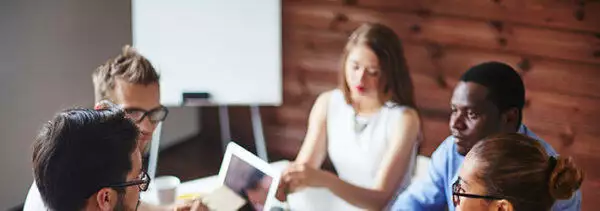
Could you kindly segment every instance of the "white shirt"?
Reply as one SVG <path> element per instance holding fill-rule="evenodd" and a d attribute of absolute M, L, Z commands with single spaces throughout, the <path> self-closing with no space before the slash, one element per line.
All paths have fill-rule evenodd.
<path fill-rule="evenodd" d="M 43 211 L 48 210 L 45 205 L 42 199 L 36 184 L 34 180 L 31 186 L 25 201 L 24 207 L 23 211 Z"/>
<path fill-rule="evenodd" d="M 376 178 L 383 157 L 390 144 L 390 139 L 391 135 L 398 126 L 398 121 L 407 107 L 388 102 L 376 113 L 368 117 L 363 117 L 357 116 L 352 106 L 346 103 L 343 93 L 339 90 L 334 90 L 331 94 L 327 112 L 327 132 L 328 154 L 337 172 L 340 179 L 357 186 L 372 189 L 376 184 Z M 400 185 L 397 192 L 400 193 L 409 185 L 414 169 L 417 148 L 415 143 L 412 153 L 411 160 Z M 336 197 L 335 201 L 334 210 L 361 210 Z"/>

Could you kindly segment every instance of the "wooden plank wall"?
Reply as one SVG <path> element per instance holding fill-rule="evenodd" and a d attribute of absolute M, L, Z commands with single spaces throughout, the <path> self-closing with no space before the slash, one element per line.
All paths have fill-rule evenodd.
<path fill-rule="evenodd" d="M 264 107 L 262 111 L 269 153 L 276 157 L 293 159 L 298 151 L 304 137 L 309 110 L 318 94 L 336 87 L 341 52 L 348 34 L 362 22 L 380 22 L 392 27 L 404 42 L 405 52 L 416 89 L 416 97 L 423 116 L 425 140 L 420 153 L 428 156 L 448 134 L 449 101 L 451 92 L 459 77 L 468 67 L 484 61 L 495 60 L 506 62 L 517 68 L 524 79 L 527 90 L 527 103 L 524 113 L 524 122 L 535 132 L 554 146 L 561 154 L 571 156 L 587 171 L 583 189 L 583 210 L 595 210 L 600 204 L 600 176 L 600 100 L 600 1 L 559 0 L 320 0 L 283 0 L 283 52 L 284 102 L 281 107 Z M 246 109 L 235 108 L 231 110 L 233 137 L 242 137 L 250 144 L 252 137 Z"/>

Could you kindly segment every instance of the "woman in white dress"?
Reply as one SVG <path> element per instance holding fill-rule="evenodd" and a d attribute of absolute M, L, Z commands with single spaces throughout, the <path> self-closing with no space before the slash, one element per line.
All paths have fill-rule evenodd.
<path fill-rule="evenodd" d="M 318 187 L 325 188 L 345 202 L 345 206 L 332 208 L 336 210 L 381 210 L 386 208 L 389 202 L 409 185 L 414 167 L 421 123 L 417 112 L 413 95 L 413 86 L 408 70 L 400 41 L 392 29 L 380 24 L 364 24 L 354 31 L 347 42 L 342 58 L 341 83 L 340 88 L 320 94 L 310 113 L 307 132 L 301 149 L 296 159 L 283 173 L 278 198 L 283 199 L 281 192 L 291 193 L 306 187 Z M 328 154 L 338 175 L 319 169 Z"/>

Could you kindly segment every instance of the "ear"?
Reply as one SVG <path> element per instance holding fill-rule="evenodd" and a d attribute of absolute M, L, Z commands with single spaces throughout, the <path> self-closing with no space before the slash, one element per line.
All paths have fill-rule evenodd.
<path fill-rule="evenodd" d="M 517 126 L 519 119 L 519 109 L 513 107 L 502 113 L 501 118 L 501 123 L 503 127 L 502 129 L 507 132 L 514 132 L 515 128 L 517 128 Z"/>
<path fill-rule="evenodd" d="M 492 209 L 498 211 L 514 211 L 513 205 L 508 200 L 502 199 L 504 200 L 499 200 L 495 201 L 495 202 Z"/>
<path fill-rule="evenodd" d="M 116 191 L 110 188 L 102 188 L 102 189 L 98 191 L 95 195 L 95 202 L 96 202 L 99 209 L 100 210 L 104 211 L 108 211 L 113 210 L 117 202 L 117 195 Z"/>

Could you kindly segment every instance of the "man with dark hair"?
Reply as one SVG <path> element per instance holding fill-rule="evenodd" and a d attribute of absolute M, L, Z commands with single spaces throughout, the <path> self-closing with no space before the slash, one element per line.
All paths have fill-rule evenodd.
<path fill-rule="evenodd" d="M 465 156 L 475 144 L 487 136 L 498 133 L 518 132 L 538 140 L 550 156 L 557 156 L 556 151 L 548 144 L 534 134 L 522 122 L 522 112 L 525 102 L 525 91 L 522 79 L 512 67 L 500 62 L 486 62 L 470 68 L 461 78 L 454 90 L 451 101 L 452 112 L 450 118 L 450 130 L 452 134 L 440 145 L 432 155 L 429 167 L 429 177 L 417 180 L 398 196 L 391 206 L 391 210 L 446 210 L 454 211 L 452 184 L 456 181 L 459 168 L 462 164 Z M 554 205 L 552 210 L 580 210 L 581 194 L 579 190 L 570 200 L 557 201 Z"/>
<path fill-rule="evenodd" d="M 137 144 L 137 139 L 139 132 L 136 126 L 126 115 L 124 111 L 116 108 L 106 108 L 97 110 L 85 109 L 71 109 L 60 113 L 45 125 L 37 137 L 34 144 L 33 162 L 35 179 L 37 186 L 44 201 L 50 210 L 64 211 L 91 210 L 136 210 L 139 203 L 139 193 L 146 190 L 150 181 L 148 175 L 142 170 L 141 157 Z"/>

